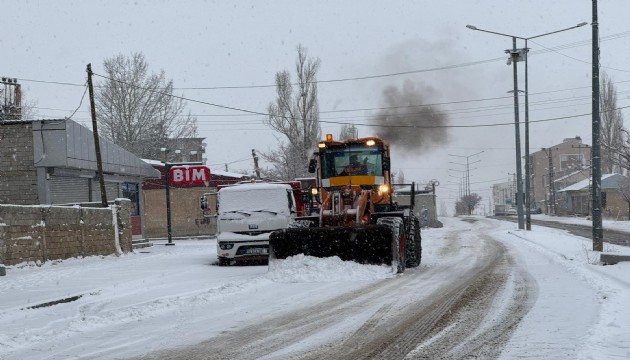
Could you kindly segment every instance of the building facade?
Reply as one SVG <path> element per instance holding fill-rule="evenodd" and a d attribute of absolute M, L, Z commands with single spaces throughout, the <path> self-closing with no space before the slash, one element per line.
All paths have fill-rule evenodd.
<path fill-rule="evenodd" d="M 93 132 L 69 119 L 59 120 L 25 120 L 0 122 L 0 204 L 29 205 L 57 205 L 101 202 L 100 179 L 98 175 Z M 132 219 L 134 235 L 142 235 L 143 203 L 140 195 L 143 179 L 159 177 L 159 172 L 131 153 L 104 139 L 100 139 L 105 189 L 108 201 L 113 201 L 117 198 L 129 198 L 132 203 Z"/>
<path fill-rule="evenodd" d="M 237 182 L 251 180 L 249 176 L 241 174 L 218 171 L 213 171 L 207 184 L 179 185 L 169 185 L 172 236 L 179 237 L 208 236 L 216 234 L 216 218 L 205 216 L 200 206 L 200 199 L 202 195 L 217 191 L 217 186 L 237 183 Z M 148 238 L 162 238 L 167 236 L 166 191 L 166 168 L 163 162 L 152 162 L 153 167 L 162 175 L 159 179 L 153 179 L 145 181 L 142 187 L 142 195 L 145 206 L 146 221 L 145 226 L 145 233 Z M 210 203 L 209 208 L 216 208 L 216 203 Z M 217 197 L 210 197 L 210 201 L 215 201 Z"/>
<path fill-rule="evenodd" d="M 630 179 L 624 175 L 618 174 L 602 174 L 601 181 L 602 207 L 602 216 L 618 220 L 626 220 L 630 218 Z M 591 193 L 592 185 L 590 179 L 585 179 L 563 189 L 558 192 L 558 207 L 557 211 L 558 215 L 568 215 L 591 216 L 592 198 Z"/>
<path fill-rule="evenodd" d="M 575 138 L 567 138 L 561 143 L 530 154 L 530 201 L 532 208 L 540 208 L 546 214 L 554 214 L 558 206 L 557 192 L 568 185 L 589 177 L 590 173 L 591 148 L 588 144 L 583 144 L 581 138 L 576 136 Z"/>
<path fill-rule="evenodd" d="M 494 215 L 506 215 L 508 210 L 515 207 L 514 200 L 516 193 L 516 185 L 514 181 L 510 181 L 502 183 L 494 184 L 492 187 L 492 192 L 494 204 L 492 211 Z"/>

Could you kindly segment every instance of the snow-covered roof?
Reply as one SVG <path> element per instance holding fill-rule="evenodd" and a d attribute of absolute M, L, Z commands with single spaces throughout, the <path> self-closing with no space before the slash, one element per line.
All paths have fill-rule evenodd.
<path fill-rule="evenodd" d="M 216 175 L 228 177 L 240 178 L 245 177 L 251 177 L 248 175 L 239 173 L 223 171 L 219 170 L 211 170 L 211 174 Z"/>
<path fill-rule="evenodd" d="M 624 181 L 628 178 L 620 174 L 603 174 L 601 177 L 601 189 L 614 189 L 619 187 L 619 182 Z M 576 183 L 558 191 L 560 192 L 577 191 L 584 190 L 588 190 L 591 185 L 591 179 L 589 178 Z"/>
<path fill-rule="evenodd" d="M 558 178 L 553 181 L 555 182 L 559 182 L 567 179 L 573 176 L 583 172 L 583 170 L 578 170 Z"/>
<path fill-rule="evenodd" d="M 150 165 L 164 165 L 164 163 L 162 161 L 149 159 L 141 159 L 145 162 Z"/>

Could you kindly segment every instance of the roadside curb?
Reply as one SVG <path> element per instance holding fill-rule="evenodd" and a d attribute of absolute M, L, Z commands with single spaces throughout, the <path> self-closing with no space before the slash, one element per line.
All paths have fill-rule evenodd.
<path fill-rule="evenodd" d="M 600 256 L 600 262 L 604 265 L 613 265 L 619 263 L 619 262 L 630 261 L 630 255 L 623 255 L 606 253 L 602 253 Z"/>

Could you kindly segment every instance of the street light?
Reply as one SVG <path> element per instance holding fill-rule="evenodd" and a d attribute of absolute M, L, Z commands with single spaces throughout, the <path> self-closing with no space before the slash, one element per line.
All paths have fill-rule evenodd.
<path fill-rule="evenodd" d="M 516 62 L 519 61 L 519 57 L 523 56 L 525 64 L 525 183 L 526 190 L 525 194 L 526 230 L 531 230 L 530 179 L 529 139 L 528 78 L 528 71 L 527 54 L 529 50 L 527 46 L 528 40 L 545 36 L 581 27 L 588 24 L 586 21 L 579 24 L 566 28 L 529 37 L 522 37 L 495 32 L 478 28 L 472 25 L 466 25 L 466 27 L 472 30 L 485 32 L 493 34 L 512 38 L 513 48 L 505 51 L 511 55 L 508 61 L 508 66 L 510 63 L 510 59 L 513 64 L 514 82 L 515 131 L 516 143 L 517 181 L 517 212 L 519 229 L 523 229 L 522 192 L 522 179 L 520 157 L 520 129 L 518 115 L 518 97 L 517 68 Z M 516 50 L 516 39 L 520 39 L 525 41 L 525 49 Z"/>
<path fill-rule="evenodd" d="M 451 162 L 451 163 L 465 166 L 466 185 L 466 189 L 465 194 L 467 198 L 466 201 L 469 202 L 470 200 L 470 165 L 481 161 L 482 160 L 478 160 L 476 161 L 471 163 L 469 162 L 469 158 L 480 154 L 484 152 L 483 150 L 479 152 L 471 155 L 464 156 L 460 155 L 448 154 L 450 156 L 457 157 L 466 158 L 466 164 L 463 164 Z M 470 203 L 467 203 L 468 206 L 469 216 L 471 211 L 470 204 Z"/>
<path fill-rule="evenodd" d="M 171 246 L 175 244 L 172 241 L 172 232 L 171 217 L 170 194 L 170 176 L 171 164 L 168 160 L 169 149 L 162 147 L 160 150 L 163 154 L 165 169 L 165 186 L 166 204 L 167 226 L 167 242 L 165 245 Z"/>

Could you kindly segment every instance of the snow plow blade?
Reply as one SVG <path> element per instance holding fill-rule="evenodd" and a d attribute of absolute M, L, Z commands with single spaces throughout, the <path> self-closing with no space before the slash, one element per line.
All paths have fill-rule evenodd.
<path fill-rule="evenodd" d="M 338 256 L 341 260 L 352 261 L 363 264 L 383 264 L 392 265 L 392 261 L 398 261 L 397 246 L 391 227 L 380 225 L 364 225 L 353 227 L 294 228 L 276 231 L 270 234 L 269 243 L 269 254 L 270 260 L 281 259 L 300 254 L 317 257 L 325 257 Z"/>

